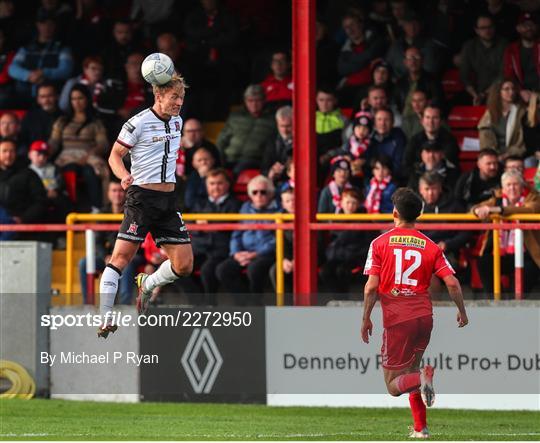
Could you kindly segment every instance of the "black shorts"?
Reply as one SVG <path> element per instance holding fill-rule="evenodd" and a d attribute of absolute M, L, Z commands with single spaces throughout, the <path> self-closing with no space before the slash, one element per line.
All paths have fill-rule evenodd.
<path fill-rule="evenodd" d="M 191 243 L 190 237 L 180 212 L 176 210 L 175 192 L 163 192 L 146 189 L 133 185 L 128 188 L 123 220 L 117 238 L 137 243 L 143 242 L 148 232 L 152 234 L 153 239 L 158 247 L 164 244 L 187 244 Z"/>

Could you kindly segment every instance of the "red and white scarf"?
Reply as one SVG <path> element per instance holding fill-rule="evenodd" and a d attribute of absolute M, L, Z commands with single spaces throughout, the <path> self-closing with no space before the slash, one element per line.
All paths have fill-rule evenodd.
<path fill-rule="evenodd" d="M 369 136 L 362 139 L 358 139 L 353 133 L 349 140 L 349 150 L 352 155 L 354 159 L 358 159 L 364 155 L 369 145 L 370 140 Z"/>
<path fill-rule="evenodd" d="M 370 185 L 368 193 L 365 202 L 365 206 L 368 213 L 380 213 L 380 206 L 383 192 L 391 181 L 392 177 L 388 176 L 381 181 L 378 181 L 374 176 L 370 181 Z"/>
<path fill-rule="evenodd" d="M 329 182 L 328 187 L 332 197 L 332 201 L 334 206 L 335 206 L 335 212 L 336 214 L 340 213 L 341 209 L 341 193 L 342 191 L 336 183 L 335 180 L 333 180 Z M 343 189 L 348 189 L 353 188 L 351 184 L 347 182 L 344 186 Z"/>
<path fill-rule="evenodd" d="M 500 230 L 500 245 L 501 255 L 511 254 L 515 254 L 515 230 Z M 523 193 L 517 202 L 511 206 L 516 207 L 521 207 L 523 206 L 526 194 Z M 505 207 L 510 206 L 509 201 L 507 195 L 503 193 L 502 196 L 502 206 Z"/>

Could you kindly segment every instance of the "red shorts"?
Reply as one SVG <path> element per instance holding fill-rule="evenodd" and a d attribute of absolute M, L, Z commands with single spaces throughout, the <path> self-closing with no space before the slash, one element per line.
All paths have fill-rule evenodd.
<path fill-rule="evenodd" d="M 412 365 L 414 361 L 416 352 L 424 351 L 429 343 L 431 333 L 433 325 L 433 317 L 430 315 L 421 317 L 406 321 L 384 329 L 383 336 L 383 342 L 381 350 L 383 367 L 386 369 L 395 370 L 403 369 Z"/>

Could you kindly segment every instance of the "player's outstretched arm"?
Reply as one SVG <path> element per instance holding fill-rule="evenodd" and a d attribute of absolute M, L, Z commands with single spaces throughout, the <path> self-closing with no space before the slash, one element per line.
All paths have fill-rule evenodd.
<path fill-rule="evenodd" d="M 458 309 L 457 322 L 458 320 L 458 327 L 465 327 L 468 323 L 468 319 L 465 308 L 463 300 L 463 296 L 461 287 L 458 279 L 453 275 L 449 275 L 443 278 L 444 282 L 448 289 L 450 297 L 456 305 Z"/>
<path fill-rule="evenodd" d="M 109 164 L 113 172 L 117 178 L 121 180 L 121 184 L 123 189 L 127 189 L 131 184 L 133 182 L 133 178 L 128 170 L 126 169 L 122 159 L 130 151 L 126 147 L 115 141 L 109 157 Z"/>
<path fill-rule="evenodd" d="M 372 334 L 372 330 L 373 326 L 370 318 L 372 310 L 377 300 L 377 293 L 379 282 L 379 275 L 370 275 L 364 289 L 364 308 L 363 319 L 361 329 L 361 335 L 362 339 L 365 343 L 369 343 L 369 338 Z"/>

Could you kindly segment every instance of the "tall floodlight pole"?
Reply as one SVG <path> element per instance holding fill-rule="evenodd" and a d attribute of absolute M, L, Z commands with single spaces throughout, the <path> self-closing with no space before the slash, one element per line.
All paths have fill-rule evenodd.
<path fill-rule="evenodd" d="M 293 48 L 293 71 L 294 91 L 293 95 L 294 125 L 295 202 L 294 243 L 294 305 L 307 306 L 316 304 L 317 278 L 317 250 L 316 231 L 310 230 L 310 223 L 315 223 L 316 205 L 316 168 L 315 107 L 315 12 L 316 8 L 315 0 L 292 0 Z"/>

